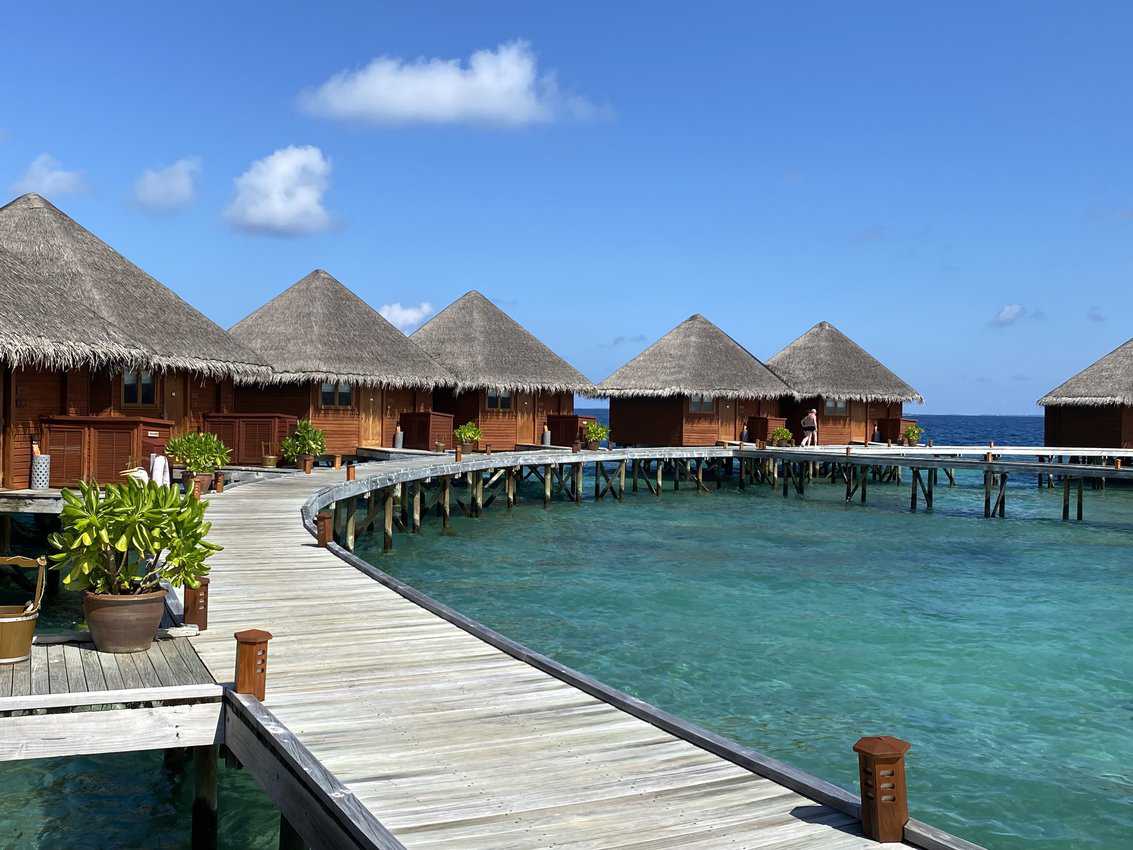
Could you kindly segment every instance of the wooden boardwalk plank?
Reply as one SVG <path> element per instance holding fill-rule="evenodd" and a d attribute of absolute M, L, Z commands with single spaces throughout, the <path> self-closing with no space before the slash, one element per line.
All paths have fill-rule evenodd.
<path fill-rule="evenodd" d="M 257 627 L 269 630 L 267 708 L 382 822 L 409 847 L 460 850 L 520 848 L 776 848 L 798 850 L 877 847 L 859 834 L 857 821 L 704 750 L 507 654 L 406 599 L 315 545 L 298 521 L 299 507 L 316 489 L 341 480 L 341 473 L 318 470 L 311 476 L 290 476 L 235 489 L 209 501 L 214 540 L 226 548 L 213 559 L 208 631 L 187 639 L 217 682 L 232 679 L 235 630 Z M 286 564 L 295 582 L 280 582 L 279 564 Z M 310 605 L 313 596 L 334 601 L 322 607 Z M 359 468 L 359 478 L 375 473 L 374 465 Z"/>

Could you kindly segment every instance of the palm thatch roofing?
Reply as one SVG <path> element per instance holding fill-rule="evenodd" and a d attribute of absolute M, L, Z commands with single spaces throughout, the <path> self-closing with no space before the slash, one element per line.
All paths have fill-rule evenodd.
<path fill-rule="evenodd" d="M 885 403 L 912 401 L 923 402 L 923 397 L 913 388 L 828 322 L 820 322 L 767 361 L 768 367 L 787 383 L 799 398 L 821 397 L 830 399 Z"/>
<path fill-rule="evenodd" d="M 412 335 L 411 339 L 455 375 L 457 392 L 483 388 L 520 392 L 594 392 L 593 384 L 479 292 L 471 290 L 441 311 Z"/>
<path fill-rule="evenodd" d="M 427 354 L 371 307 L 326 271 L 317 268 L 232 327 L 230 332 L 237 340 L 262 354 L 272 366 L 274 383 L 340 381 L 361 385 L 419 388 L 454 384 L 453 378 Z"/>
<path fill-rule="evenodd" d="M 1129 340 L 1085 369 L 1076 374 L 1041 398 L 1038 403 L 1044 406 L 1062 406 L 1071 405 L 1090 406 L 1133 405 L 1133 340 Z"/>
<path fill-rule="evenodd" d="M 760 399 L 792 396 L 792 390 L 752 354 L 717 326 L 699 314 L 695 314 L 674 328 L 598 385 L 597 392 L 608 397 L 677 396 L 701 394 L 715 397 Z"/>
<path fill-rule="evenodd" d="M 249 350 L 151 276 L 138 268 L 41 196 L 31 193 L 17 198 L 0 209 L 0 291 L 4 308 L 0 315 L 0 358 L 10 365 L 52 369 L 122 367 L 187 370 L 210 377 L 260 381 L 269 373 L 260 356 Z"/>

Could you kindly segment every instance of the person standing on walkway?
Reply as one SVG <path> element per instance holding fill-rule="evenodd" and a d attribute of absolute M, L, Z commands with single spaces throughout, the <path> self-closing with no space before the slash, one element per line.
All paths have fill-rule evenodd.
<path fill-rule="evenodd" d="M 817 413 L 816 409 L 811 409 L 808 414 L 804 416 L 801 422 L 804 435 L 801 445 L 804 446 L 817 445 L 818 433 L 818 428 Z"/>

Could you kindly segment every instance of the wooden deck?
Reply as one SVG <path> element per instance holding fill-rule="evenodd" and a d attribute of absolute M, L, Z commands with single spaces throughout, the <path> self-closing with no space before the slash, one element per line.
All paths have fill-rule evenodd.
<path fill-rule="evenodd" d="M 291 476 L 240 488 L 211 499 L 212 537 L 226 549 L 213 559 L 208 630 L 190 640 L 216 679 L 230 680 L 234 664 L 233 631 L 253 627 L 270 630 L 266 707 L 349 793 L 408 848 L 522 848 L 852 848 L 881 846 L 862 837 L 855 817 L 817 803 L 618 708 L 491 645 L 387 588 L 315 543 L 300 522 L 300 508 L 318 487 L 342 482 L 343 473 L 320 469 L 312 476 Z M 399 459 L 397 466 L 436 463 Z"/>
<path fill-rule="evenodd" d="M 0 762 L 37 758 L 213 744 L 220 729 L 223 692 L 186 638 L 160 638 L 146 652 L 118 654 L 98 652 L 89 641 L 54 641 L 49 637 L 33 646 L 30 660 L 0 667 Z"/>

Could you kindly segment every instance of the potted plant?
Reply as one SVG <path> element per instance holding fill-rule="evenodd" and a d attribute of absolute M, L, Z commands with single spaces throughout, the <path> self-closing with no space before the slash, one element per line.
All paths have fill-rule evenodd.
<path fill-rule="evenodd" d="M 597 450 L 600 446 L 601 441 L 607 439 L 609 435 L 609 428 L 595 421 L 588 421 L 585 426 L 584 434 L 586 439 L 586 445 L 589 450 Z"/>
<path fill-rule="evenodd" d="M 783 426 L 777 426 L 770 434 L 767 441 L 773 446 L 779 447 L 784 446 L 790 446 L 793 442 L 793 434 L 789 429 Z"/>
<path fill-rule="evenodd" d="M 78 491 L 62 490 L 61 530 L 50 535 L 49 542 L 58 552 L 52 555 L 53 567 L 61 572 L 64 588 L 85 591 L 83 601 L 84 616 L 97 650 L 107 652 L 136 652 L 148 649 L 154 638 L 164 610 L 163 578 L 175 586 L 197 587 L 210 569 L 205 561 L 222 548 L 206 540 L 211 524 L 203 520 L 207 504 L 190 493 L 183 494 L 174 488 L 130 480 L 122 484 L 109 484 L 100 498 L 98 484 L 81 482 Z"/>
<path fill-rule="evenodd" d="M 458 463 L 462 458 L 464 447 L 477 444 L 483 437 L 481 429 L 473 422 L 470 421 L 454 429 L 455 451 L 455 458 Z"/>
<path fill-rule="evenodd" d="M 192 432 L 174 437 L 167 441 L 165 451 L 172 460 L 185 467 L 184 480 L 186 490 L 199 497 L 216 479 L 216 475 L 222 475 L 219 470 L 230 462 L 231 452 L 215 434 Z"/>
<path fill-rule="evenodd" d="M 902 432 L 908 446 L 914 446 L 918 445 L 925 430 L 915 423 L 909 423 Z"/>
<path fill-rule="evenodd" d="M 316 457 L 326 452 L 325 434 L 308 420 L 301 420 L 297 423 L 295 432 L 282 440 L 280 451 L 284 461 L 301 465 L 305 473 L 310 474 L 313 470 L 313 464 Z"/>

